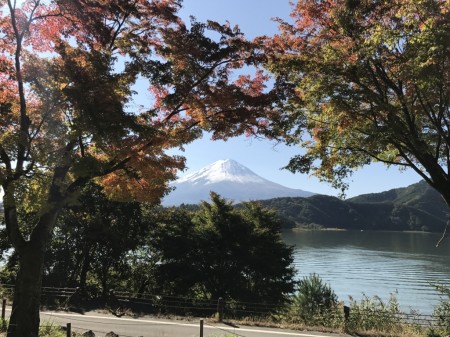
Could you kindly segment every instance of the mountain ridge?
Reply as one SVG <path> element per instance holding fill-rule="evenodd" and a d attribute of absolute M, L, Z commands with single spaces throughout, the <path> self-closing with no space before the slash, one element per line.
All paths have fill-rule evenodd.
<path fill-rule="evenodd" d="M 209 200 L 209 195 L 212 190 L 223 197 L 237 203 L 244 201 L 271 199 L 269 198 L 294 196 L 301 197 L 308 197 L 315 194 L 314 193 L 298 189 L 293 189 L 273 182 L 258 175 L 243 165 L 231 159 L 217 161 L 195 172 L 180 178 L 172 184 L 174 190 L 165 197 L 161 203 L 165 206 L 177 206 L 183 204 L 196 204 L 204 200 Z"/>
<path fill-rule="evenodd" d="M 347 200 L 342 200 L 332 196 L 316 195 L 309 198 L 279 198 L 260 201 L 265 206 L 277 210 L 285 228 L 307 227 L 305 228 L 334 228 L 356 230 L 371 230 L 420 231 L 443 232 L 450 210 L 438 192 L 431 188 L 424 180 L 420 182 L 403 188 L 398 188 L 379 193 L 364 194 Z"/>

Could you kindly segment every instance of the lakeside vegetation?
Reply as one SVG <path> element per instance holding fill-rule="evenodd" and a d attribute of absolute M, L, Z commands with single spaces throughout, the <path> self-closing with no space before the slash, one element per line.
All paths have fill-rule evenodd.
<path fill-rule="evenodd" d="M 295 292 L 284 305 L 271 313 L 259 313 L 249 310 L 246 315 L 236 316 L 232 309 L 232 303 L 222 314 L 223 321 L 227 323 L 251 326 L 278 327 L 299 330 L 305 330 L 348 334 L 352 336 L 379 337 L 450 337 L 450 289 L 442 286 L 436 286 L 442 295 L 440 303 L 436 306 L 432 315 L 422 315 L 415 311 L 406 312 L 401 310 L 395 293 L 391 294 L 390 299 L 384 300 L 377 296 L 369 297 L 365 295 L 359 301 L 352 299 L 348 307 L 344 307 L 330 286 L 326 283 L 316 274 L 311 274 L 299 281 Z M 39 337 L 66 337 L 66 332 L 58 325 L 42 322 Z M 156 314 L 152 311 L 136 312 L 130 306 L 131 300 L 122 302 L 122 309 L 126 315 L 137 317 L 146 313 Z M 218 312 L 214 312 L 206 317 L 206 322 L 218 323 Z M 7 327 L 8 321 L 3 321 L 0 327 L 0 336 L 5 336 L 3 333 Z M 191 319 L 196 316 L 187 311 L 187 318 Z M 174 317 L 172 312 L 166 312 L 165 317 Z M 73 337 L 85 335 L 73 333 Z M 179 312 L 177 319 L 183 319 Z"/>
<path fill-rule="evenodd" d="M 446 336 L 445 320 L 450 313 L 450 304 L 443 302 L 430 320 L 421 318 L 420 314 L 401 312 L 395 296 L 385 302 L 376 297 L 350 302 L 350 315 L 346 321 L 343 305 L 328 285 L 324 284 L 318 275 L 312 275 L 298 282 L 294 281 L 291 250 L 282 243 L 279 236 L 281 224 L 274 211 L 263 207 L 257 203 L 248 203 L 235 207 L 214 193 L 210 202 L 198 206 L 163 209 L 157 206 L 135 203 L 120 203 L 108 200 L 97 185 L 91 185 L 83 191 L 80 203 L 75 204 L 62 213 L 51 247 L 47 253 L 44 275 L 44 287 L 79 287 L 80 291 L 70 297 L 70 302 L 63 303 L 55 297 L 43 297 L 43 305 L 53 308 L 68 304 L 74 308 L 94 309 L 107 308 L 116 315 L 122 315 L 126 312 L 216 317 L 217 298 L 223 296 L 226 303 L 225 318 L 243 323 L 340 332 L 363 336 Z M 2 283 L 14 283 L 17 257 L 12 253 L 0 275 Z M 184 298 L 182 305 L 174 305 L 174 299 Z M 3 241 L 1 247 L 8 249 L 7 241 Z M 170 297 L 172 305 L 163 302 Z M 440 288 L 443 295 L 447 294 L 445 288 Z M 120 292 L 128 292 L 124 297 L 119 296 Z M 318 229 L 320 225 L 313 225 L 310 229 Z M 270 280 L 280 280 L 277 285 Z M 180 307 L 189 307 L 188 311 Z"/>
<path fill-rule="evenodd" d="M 215 300 L 224 294 L 228 308 L 228 317 L 239 322 L 326 331 L 341 331 L 364 336 L 447 336 L 443 331 L 449 304 L 443 304 L 426 328 L 404 317 L 421 319 L 419 315 L 401 312 L 394 296 L 387 303 L 376 297 L 350 302 L 351 319 L 346 321 L 343 306 L 317 276 L 299 283 L 294 283 L 291 252 L 287 247 L 280 246 L 279 235 L 283 222 L 277 217 L 275 212 L 256 203 L 233 205 L 214 193 L 209 203 L 165 209 L 147 204 L 115 202 L 107 199 L 97 185 L 88 185 L 79 201 L 61 214 L 54 240 L 46 258 L 44 273 L 44 285 L 52 287 L 80 287 L 81 292 L 71 299 L 73 305 L 88 308 L 107 308 L 115 313 L 142 311 L 160 315 L 185 315 L 185 311 L 153 303 L 148 307 L 130 304 L 128 309 L 117 301 L 111 304 L 110 291 L 128 291 L 141 300 L 149 293 L 161 296 L 183 296 L 189 299 L 183 304 L 192 308 L 187 315 L 203 315 L 202 300 Z M 401 200 L 408 207 L 424 204 L 425 200 L 439 207 L 426 185 L 418 184 L 405 188 L 348 200 L 353 203 L 393 205 Z M 17 257 L 12 253 L 0 275 L 2 283 L 14 283 Z M 282 278 L 277 288 L 269 288 L 259 281 L 257 277 Z M 347 230 L 343 228 L 334 228 L 312 223 L 303 230 Z M 255 302 L 267 308 L 256 313 L 243 302 Z M 54 299 L 43 297 L 43 304 L 52 307 L 61 304 Z M 247 273 L 241 282 L 237 277 L 243 270 Z M 314 309 L 314 304 L 323 300 L 326 304 Z M 5 252 L 9 247 L 5 240 L 1 244 Z M 214 309 L 210 309 L 206 314 L 214 318 Z M 240 264 L 220 270 L 221 266 L 233 266 L 237 260 Z M 204 266 L 218 266 L 209 271 Z M 282 274 L 268 274 L 277 269 Z M 308 296 L 317 296 L 310 303 Z M 245 258 L 245 252 L 252 253 Z"/>

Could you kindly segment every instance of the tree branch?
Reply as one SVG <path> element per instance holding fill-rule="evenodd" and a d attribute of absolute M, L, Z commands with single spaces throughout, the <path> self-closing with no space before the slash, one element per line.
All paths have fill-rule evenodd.
<path fill-rule="evenodd" d="M 443 233 L 441 238 L 439 240 L 436 245 L 436 247 L 440 247 L 439 246 L 444 239 L 448 236 L 447 231 L 448 228 L 450 224 L 450 219 L 448 219 L 446 225 L 446 226 Z"/>

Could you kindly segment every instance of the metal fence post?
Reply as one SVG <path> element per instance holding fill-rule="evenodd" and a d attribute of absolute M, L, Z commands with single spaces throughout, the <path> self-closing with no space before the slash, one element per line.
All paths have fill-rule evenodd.
<path fill-rule="evenodd" d="M 200 321 L 200 333 L 199 337 L 203 337 L 203 330 L 204 322 L 202 318 Z"/>

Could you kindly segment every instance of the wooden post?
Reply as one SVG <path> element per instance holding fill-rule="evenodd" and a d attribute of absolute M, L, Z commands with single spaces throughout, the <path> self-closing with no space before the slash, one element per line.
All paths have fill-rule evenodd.
<path fill-rule="evenodd" d="M 67 323 L 66 334 L 67 337 L 72 337 L 71 334 L 72 336 L 71 329 L 71 323 Z"/>
<path fill-rule="evenodd" d="M 218 317 L 218 321 L 221 322 L 222 322 L 223 318 L 224 306 L 224 301 L 222 297 L 221 296 L 218 300 L 217 309 Z"/>
<path fill-rule="evenodd" d="M 6 325 L 6 318 L 5 320 L 6 314 L 6 299 L 3 299 L 2 306 L 1 323 L 2 329 L 6 330 L 7 326 Z"/>
<path fill-rule="evenodd" d="M 202 318 L 200 321 L 200 333 L 199 337 L 203 337 L 203 330 L 204 322 Z"/>
<path fill-rule="evenodd" d="M 350 307 L 346 306 L 344 306 L 344 315 L 345 323 L 347 323 L 349 319 L 350 313 Z"/>
<path fill-rule="evenodd" d="M 2 306 L 2 312 L 1 317 L 3 322 L 5 320 L 6 304 L 6 299 L 3 299 Z"/>

